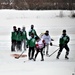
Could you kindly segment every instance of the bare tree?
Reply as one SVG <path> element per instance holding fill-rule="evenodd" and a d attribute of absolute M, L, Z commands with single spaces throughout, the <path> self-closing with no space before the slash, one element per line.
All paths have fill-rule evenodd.
<path fill-rule="evenodd" d="M 46 10 L 55 9 L 65 9 L 63 10 L 67 9 L 70 10 L 75 9 L 75 0 L 0 0 L 0 8 L 1 8 L 5 9 L 3 8 L 8 9 L 18 9 L 25 10 L 29 9 L 33 10 L 37 9 L 35 10 L 39 9 L 37 10 L 44 9 L 48 9 Z"/>

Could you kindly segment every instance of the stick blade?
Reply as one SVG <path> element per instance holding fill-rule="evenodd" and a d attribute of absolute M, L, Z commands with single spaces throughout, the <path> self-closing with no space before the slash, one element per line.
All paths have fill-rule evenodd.
<path fill-rule="evenodd" d="M 11 56 L 15 57 L 13 58 L 19 59 L 20 57 L 23 58 L 28 56 L 26 54 L 20 55 L 22 54 L 11 54 Z"/>
<path fill-rule="evenodd" d="M 19 57 L 15 57 L 15 59 L 19 59 Z"/>

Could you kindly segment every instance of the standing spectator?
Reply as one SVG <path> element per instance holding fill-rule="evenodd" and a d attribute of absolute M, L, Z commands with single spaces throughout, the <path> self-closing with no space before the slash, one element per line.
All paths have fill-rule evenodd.
<path fill-rule="evenodd" d="M 13 26 L 13 32 L 11 34 L 11 40 L 12 44 L 11 47 L 11 51 L 15 51 L 16 45 L 17 33 L 17 31 L 16 26 Z"/>
<path fill-rule="evenodd" d="M 17 50 L 21 51 L 22 49 L 21 48 L 22 36 L 21 28 L 18 28 L 17 35 Z"/>
<path fill-rule="evenodd" d="M 34 35 L 35 34 L 31 33 L 31 36 L 27 43 L 27 44 L 29 47 L 29 53 L 28 51 L 29 60 L 33 59 L 35 50 L 34 48 L 35 48 L 36 39 L 35 41 Z"/>
<path fill-rule="evenodd" d="M 69 36 L 66 34 L 66 30 L 63 30 L 63 32 L 61 38 L 59 40 L 59 45 L 60 49 L 59 50 L 56 58 L 59 59 L 59 57 L 64 47 L 66 50 L 65 60 L 66 59 L 70 59 L 68 57 L 69 53 L 69 49 L 68 44 L 70 40 Z"/>
<path fill-rule="evenodd" d="M 47 47 L 46 51 L 46 55 L 50 55 L 48 54 L 49 50 L 49 42 L 51 46 L 52 44 L 51 40 L 52 40 L 49 34 L 49 31 L 47 29 L 45 33 L 42 37 L 42 39 L 45 40 L 46 46 Z M 45 48 L 44 50 L 44 55 L 45 53 Z"/>
<path fill-rule="evenodd" d="M 27 33 L 25 29 L 25 27 L 23 27 L 22 32 L 22 46 L 24 42 L 24 48 L 23 46 L 24 50 L 26 50 L 27 40 Z"/>

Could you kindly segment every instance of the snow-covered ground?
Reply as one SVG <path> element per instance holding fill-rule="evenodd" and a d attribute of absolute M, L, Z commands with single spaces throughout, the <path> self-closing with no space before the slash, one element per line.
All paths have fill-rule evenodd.
<path fill-rule="evenodd" d="M 75 48 L 74 50 L 75 42 L 75 18 L 71 18 L 70 15 L 71 15 L 71 11 L 62 11 L 63 17 L 58 17 L 61 16 L 60 12 L 59 10 L 45 11 L 33 11 L 27 10 L 29 11 L 7 10 L 0 10 L 0 75 L 17 75 L 15 74 L 20 75 L 73 75 L 71 74 L 75 72 Z M 61 55 L 59 60 L 56 60 L 57 51 L 53 56 L 49 57 L 45 56 L 44 55 L 45 61 L 41 62 L 40 60 L 41 58 L 39 53 L 39 55 L 36 60 L 35 63 L 33 60 L 29 61 L 28 58 L 28 57 L 17 59 L 14 58 L 10 55 L 15 53 L 19 53 L 19 54 L 22 52 L 14 52 L 12 54 L 11 50 L 11 35 L 12 27 L 15 25 L 22 28 L 24 25 L 26 28 L 27 34 L 30 28 L 31 24 L 33 24 L 34 25 L 38 35 L 39 35 L 47 30 L 49 30 L 51 36 L 54 40 L 53 44 L 56 45 L 60 44 L 59 43 L 59 37 L 61 36 L 63 28 L 64 29 L 68 30 L 67 31 L 67 33 L 70 37 L 69 47 L 70 49 L 69 60 L 65 60 L 64 58 L 65 54 L 65 48 L 63 51 Z M 59 47 L 52 46 L 52 48 L 50 45 L 49 50 L 49 54 L 50 54 Z M 28 48 L 27 51 L 23 54 L 27 54 L 28 52 Z"/>

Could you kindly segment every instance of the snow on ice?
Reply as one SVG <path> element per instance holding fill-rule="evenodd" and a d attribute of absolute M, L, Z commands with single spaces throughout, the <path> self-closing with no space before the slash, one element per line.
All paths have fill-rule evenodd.
<path fill-rule="evenodd" d="M 47 10 L 41 11 L 42 10 L 38 11 L 35 11 L 37 10 L 33 11 L 27 10 L 28 11 L 14 10 L 0 10 L 0 74 L 3 75 L 17 75 L 15 74 L 20 75 L 70 75 L 75 74 L 75 48 L 74 50 L 75 44 L 75 18 L 71 18 L 70 15 L 71 15 L 71 11 L 66 10 L 64 11 L 63 9 L 62 14 L 62 18 L 60 12 L 62 10 L 53 10 L 45 11 Z M 25 26 L 26 27 L 26 31 L 28 32 L 30 28 L 31 24 L 33 24 L 35 29 L 36 29 L 38 35 L 39 35 L 47 30 L 49 30 L 50 34 L 50 35 L 54 40 L 53 44 L 56 45 L 60 44 L 59 43 L 59 38 L 61 35 L 62 34 L 62 30 L 65 29 L 67 30 L 67 33 L 70 37 L 71 38 L 69 44 L 70 49 L 69 60 L 65 60 L 64 58 L 65 54 L 65 48 L 63 51 L 61 55 L 59 60 L 56 60 L 57 51 L 54 55 L 53 55 L 50 57 L 44 56 L 45 60 L 44 62 L 40 61 L 41 57 L 40 59 L 40 53 L 39 56 L 38 55 L 37 60 L 34 62 L 33 60 L 29 61 L 28 58 L 28 57 L 16 59 L 11 56 L 12 55 L 10 54 L 19 53 L 19 54 L 22 52 L 14 52 L 12 53 L 11 50 L 11 34 L 12 28 L 15 24 L 17 27 L 21 27 Z M 59 47 L 52 46 L 52 48 L 50 45 L 49 50 L 49 52 L 50 54 Z M 27 54 L 28 52 L 28 48 L 27 51 L 23 54 Z"/>

